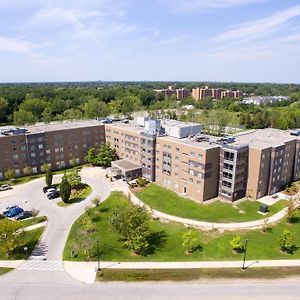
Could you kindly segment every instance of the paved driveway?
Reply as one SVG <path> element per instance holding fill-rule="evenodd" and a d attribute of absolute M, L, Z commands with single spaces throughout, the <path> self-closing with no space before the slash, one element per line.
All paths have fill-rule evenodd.
<path fill-rule="evenodd" d="M 92 186 L 93 190 L 90 196 L 82 202 L 71 205 L 68 207 L 59 207 L 56 203 L 61 199 L 49 200 L 43 192 L 42 188 L 45 184 L 44 178 L 37 179 L 21 186 L 16 187 L 13 191 L 2 192 L 0 198 L 0 208 L 3 208 L 11 204 L 16 204 L 27 210 L 35 208 L 40 210 L 40 215 L 44 215 L 48 217 L 48 224 L 41 240 L 33 255 L 36 256 L 46 256 L 47 260 L 56 261 L 61 261 L 64 247 L 70 228 L 74 222 L 84 211 L 86 207 L 91 205 L 91 201 L 95 196 L 100 196 L 101 200 L 105 200 L 110 193 L 110 187 L 103 179 L 92 176 L 88 176 L 89 172 L 85 169 L 82 177 L 82 181 Z M 54 179 L 54 183 L 60 181 L 62 175 L 57 175 Z"/>

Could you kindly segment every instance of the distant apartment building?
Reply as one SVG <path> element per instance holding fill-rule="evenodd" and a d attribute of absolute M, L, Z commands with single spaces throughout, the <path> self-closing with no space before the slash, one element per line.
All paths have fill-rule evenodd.
<path fill-rule="evenodd" d="M 69 167 L 75 164 L 84 164 L 87 150 L 91 147 L 97 148 L 105 142 L 105 134 L 104 125 L 100 124 L 96 121 L 79 121 L 77 122 L 67 122 L 30 126 L 25 129 L 19 129 L 11 127 L 1 128 L 0 141 L 0 179 L 4 178 L 4 172 L 9 169 L 13 169 L 18 177 L 24 174 L 23 169 L 26 167 L 31 167 L 34 173 L 40 173 L 42 164 L 48 164 L 54 170 Z"/>
<path fill-rule="evenodd" d="M 171 96 L 175 95 L 178 101 L 182 100 L 189 97 L 190 95 L 190 90 L 189 90 L 185 88 L 176 89 L 172 86 L 170 86 L 166 89 L 159 89 L 154 91 L 159 94 L 159 93 L 162 94 L 166 97 L 171 97 Z"/>
<path fill-rule="evenodd" d="M 102 124 L 97 121 L 88 121 L 66 122 L 43 125 L 30 126 L 25 129 L 7 128 L 2 128 L 0 138 L 0 178 L 4 178 L 4 172 L 9 169 L 15 170 L 17 176 L 24 175 L 23 169 L 28 166 L 33 168 L 33 173 L 40 173 L 42 164 L 48 164 L 53 170 L 84 163 L 87 150 L 91 147 L 97 148 L 105 142 L 109 143 L 116 151 L 120 159 L 112 163 L 111 172 L 129 181 L 140 176 L 198 202 L 202 202 L 217 197 L 232 201 L 240 199 L 247 196 L 257 198 L 276 193 L 291 182 L 297 180 L 300 174 L 300 130 L 294 130 L 290 132 L 276 129 L 267 129 L 255 130 L 223 138 L 201 134 L 202 126 L 194 123 L 187 123 L 171 120 L 152 120 L 148 118 L 140 119 L 135 123 L 114 122 L 110 124 Z"/>
<path fill-rule="evenodd" d="M 207 86 L 204 88 L 200 88 L 200 87 L 192 89 L 192 96 L 196 101 L 201 100 L 210 97 L 214 99 L 218 99 L 219 100 L 225 98 L 237 98 L 242 96 L 242 95 L 241 91 L 230 91 L 232 90 L 222 91 L 221 89 L 217 88 L 214 89 Z"/>

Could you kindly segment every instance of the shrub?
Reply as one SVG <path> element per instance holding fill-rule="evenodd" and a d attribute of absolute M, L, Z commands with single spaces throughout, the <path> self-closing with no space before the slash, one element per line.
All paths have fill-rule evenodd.
<path fill-rule="evenodd" d="M 149 182 L 149 181 L 141 177 L 138 177 L 136 183 L 137 181 L 138 186 L 142 187 L 146 186 Z"/>
<path fill-rule="evenodd" d="M 292 233 L 288 230 L 284 230 L 280 236 L 279 239 L 279 245 L 281 250 L 288 253 L 293 253 L 295 250 L 296 249 L 295 242 L 294 234 Z"/>
<path fill-rule="evenodd" d="M 240 236 L 237 236 L 233 238 L 230 242 L 230 244 L 232 248 L 235 252 L 239 253 L 244 251 L 244 246 L 242 245 L 242 241 Z"/>

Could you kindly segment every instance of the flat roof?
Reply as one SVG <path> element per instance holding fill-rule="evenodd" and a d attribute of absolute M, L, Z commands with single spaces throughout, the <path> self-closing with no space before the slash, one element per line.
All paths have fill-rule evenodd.
<path fill-rule="evenodd" d="M 136 170 L 137 169 L 141 169 L 141 166 L 130 161 L 126 160 L 116 160 L 118 161 L 113 161 L 112 164 L 113 167 L 118 167 L 116 168 L 120 169 L 125 172 L 130 171 Z"/>
<path fill-rule="evenodd" d="M 180 128 L 184 128 L 194 126 L 198 126 L 203 127 L 202 125 L 198 123 L 184 122 L 176 120 L 161 120 L 161 125 L 164 126 L 162 125 L 172 126 Z"/>
<path fill-rule="evenodd" d="M 47 132 L 63 130 L 77 128 L 94 127 L 92 126 L 102 125 L 99 121 L 95 120 L 80 120 L 76 121 L 71 121 L 53 122 L 45 124 L 43 123 L 39 123 L 35 125 L 23 126 L 20 127 L 28 129 L 28 133 L 27 131 L 26 134 L 33 134 Z M 0 130 L 17 128 L 17 126 L 2 126 L 1 125 Z M 0 137 L 5 137 L 5 135 L 0 135 Z"/>
<path fill-rule="evenodd" d="M 130 122 L 126 124 L 127 123 L 121 122 L 112 122 L 114 123 L 106 124 L 105 123 L 105 127 L 109 127 L 114 128 L 126 130 L 137 132 L 139 133 L 145 130 L 144 127 L 139 126 L 138 124 L 134 122 Z"/>
<path fill-rule="evenodd" d="M 157 137 L 157 140 L 174 142 L 174 143 L 196 147 L 202 149 L 208 149 L 219 148 L 221 145 L 214 142 L 204 141 L 197 142 L 195 139 L 196 138 L 182 138 L 180 139 L 175 137 L 167 136 L 159 136 L 161 137 Z M 210 137 L 215 139 L 217 138 L 215 137 Z"/>
<path fill-rule="evenodd" d="M 290 131 L 286 131 L 278 129 L 272 128 L 268 128 L 264 129 L 258 129 L 238 134 L 235 135 L 236 141 L 230 145 L 240 145 L 249 144 L 249 147 L 261 149 L 283 145 L 287 142 L 299 139 L 298 137 L 290 135 Z"/>

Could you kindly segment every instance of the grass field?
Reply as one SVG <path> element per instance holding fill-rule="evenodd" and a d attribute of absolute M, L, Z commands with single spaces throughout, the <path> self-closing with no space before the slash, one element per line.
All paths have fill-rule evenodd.
<path fill-rule="evenodd" d="M 6 268 L 0 267 L 0 276 L 7 273 L 12 270 L 14 269 L 10 268 Z"/>
<path fill-rule="evenodd" d="M 59 201 L 57 204 L 58 206 L 63 207 L 67 207 L 75 203 L 78 203 L 86 199 L 92 192 L 92 187 L 86 184 L 82 184 L 82 187 L 84 187 L 75 193 L 71 194 L 71 195 L 70 199 L 68 203 L 62 202 L 64 201 Z"/>
<path fill-rule="evenodd" d="M 114 191 L 107 200 L 100 204 L 100 206 L 93 208 L 80 217 L 72 226 L 64 251 L 64 260 L 73 260 L 78 261 L 93 260 L 97 260 L 96 249 L 96 241 L 99 240 L 100 255 L 100 259 L 106 261 L 191 261 L 234 260 L 242 260 L 243 254 L 233 254 L 230 244 L 231 239 L 236 235 L 240 235 L 242 240 L 249 239 L 247 255 L 248 259 L 258 260 L 265 259 L 293 259 L 300 258 L 300 251 L 298 250 L 291 254 L 284 253 L 279 250 L 278 238 L 284 229 L 288 229 L 295 233 L 296 246 L 300 246 L 300 223 L 289 224 L 284 220 L 266 232 L 259 230 L 236 232 L 222 232 L 216 231 L 202 232 L 194 229 L 200 236 L 202 248 L 187 256 L 182 245 L 183 235 L 187 230 L 183 225 L 175 223 L 162 223 L 158 220 L 151 220 L 150 225 L 157 237 L 154 247 L 154 252 L 146 256 L 137 256 L 123 246 L 123 242 L 118 239 L 118 236 L 109 231 L 107 219 L 110 215 L 113 208 L 117 206 L 125 207 L 130 204 L 125 196 Z M 84 237 L 88 241 L 93 245 L 93 254 L 88 258 L 81 248 L 81 250 L 76 249 L 77 243 L 76 238 L 83 238 L 78 233 L 80 229 L 80 219 L 88 218 L 95 224 L 95 231 Z M 75 258 L 71 255 L 72 251 L 76 254 Z M 297 210 L 298 217 L 300 217 L 300 211 Z"/>
<path fill-rule="evenodd" d="M 285 200 L 281 200 L 270 207 L 270 212 L 264 216 L 256 212 L 259 210 L 259 202 L 247 200 L 242 202 L 235 207 L 229 203 L 226 203 L 219 201 L 209 204 L 199 204 L 191 200 L 181 197 L 174 192 L 161 187 L 153 183 L 145 187 L 138 193 L 135 194 L 142 201 L 154 209 L 175 216 L 197 220 L 213 222 L 222 222 L 226 223 L 235 222 L 242 222 L 251 221 L 268 217 L 276 213 L 285 207 L 287 203 Z"/>
<path fill-rule="evenodd" d="M 98 272 L 96 279 L 98 281 L 124 281 L 128 282 L 139 281 L 187 281 L 198 280 L 221 279 L 254 279 L 258 278 L 269 279 L 278 279 L 293 276 L 300 276 L 300 267 L 269 267 L 267 268 L 249 268 L 243 272 L 238 268 L 223 268 L 221 273 L 219 269 L 204 268 L 202 269 L 108 269 L 104 269 Z"/>
<path fill-rule="evenodd" d="M 20 247 L 16 248 L 8 258 L 6 254 L 6 252 L 5 254 L 1 248 L 0 250 L 0 260 L 8 260 L 6 259 L 12 260 L 16 260 L 27 259 L 30 255 L 34 249 L 41 236 L 42 232 L 43 234 L 44 227 L 43 227 L 29 231 L 24 232 L 24 239 L 25 243 Z M 24 250 L 24 247 L 27 247 L 27 251 Z"/>

